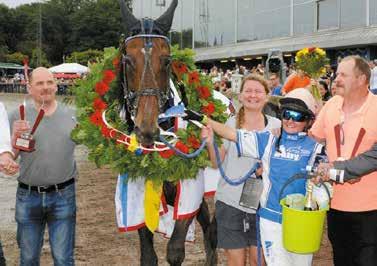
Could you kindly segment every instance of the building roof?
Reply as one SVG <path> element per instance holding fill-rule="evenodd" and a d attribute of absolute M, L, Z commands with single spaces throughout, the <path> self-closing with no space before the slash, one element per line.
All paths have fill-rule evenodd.
<path fill-rule="evenodd" d="M 22 69 L 25 68 L 21 65 L 13 63 L 4 63 L 0 62 L 0 68 L 9 69 Z"/>
<path fill-rule="evenodd" d="M 323 48 L 335 48 L 355 46 L 360 45 L 377 44 L 377 27 L 362 27 L 364 28 L 359 28 L 343 30 L 336 29 L 319 31 L 312 34 L 271 39 L 267 40 L 253 41 L 215 47 L 209 48 L 201 48 L 195 49 L 196 54 L 195 59 L 197 62 L 206 61 L 257 55 L 261 55 L 268 54 L 269 49 L 280 49 L 284 52 L 290 52 L 299 50 L 306 47 L 316 46 Z"/>

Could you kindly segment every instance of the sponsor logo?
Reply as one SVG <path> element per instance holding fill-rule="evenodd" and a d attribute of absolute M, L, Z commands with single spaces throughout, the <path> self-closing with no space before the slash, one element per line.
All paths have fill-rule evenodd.
<path fill-rule="evenodd" d="M 273 156 L 274 158 L 278 158 L 286 160 L 295 161 L 299 161 L 304 156 L 308 156 L 310 155 L 310 151 L 305 149 L 301 147 L 287 148 L 283 145 L 281 145 L 280 148 L 280 153 L 279 151 L 275 151 Z"/>

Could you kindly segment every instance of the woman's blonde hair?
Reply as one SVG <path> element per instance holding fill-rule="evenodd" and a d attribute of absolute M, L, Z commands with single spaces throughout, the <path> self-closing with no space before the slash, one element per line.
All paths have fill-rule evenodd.
<path fill-rule="evenodd" d="M 259 82 L 264 88 L 267 95 L 268 93 L 269 95 L 269 89 L 267 81 L 261 76 L 256 74 L 250 74 L 246 76 L 245 76 L 242 81 L 241 84 L 240 92 L 242 92 L 244 88 L 245 82 L 251 80 Z M 241 107 L 236 116 L 236 127 L 237 129 L 241 128 L 244 122 L 244 106 L 241 106 Z"/>

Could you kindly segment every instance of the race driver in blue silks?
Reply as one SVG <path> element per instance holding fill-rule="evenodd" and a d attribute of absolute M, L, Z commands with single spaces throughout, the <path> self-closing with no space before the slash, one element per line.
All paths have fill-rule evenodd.
<path fill-rule="evenodd" d="M 279 137 L 274 136 L 271 132 L 259 132 L 234 129 L 212 120 L 207 117 L 187 110 L 188 117 L 185 119 L 198 120 L 207 125 L 202 131 L 202 137 L 213 138 L 213 131 L 224 138 L 236 142 L 239 148 L 240 156 L 252 157 L 261 160 L 263 168 L 263 191 L 261 196 L 259 208 L 261 241 L 267 265 L 290 266 L 299 266 L 312 265 L 312 254 L 298 254 L 287 251 L 283 246 L 282 240 L 281 209 L 279 195 L 281 189 L 290 177 L 305 170 L 307 165 L 313 165 L 325 156 L 323 146 L 317 143 L 306 134 L 315 117 L 316 102 L 310 92 L 305 89 L 295 89 L 280 100 L 282 115 L 282 131 Z M 286 187 L 282 197 L 294 193 L 299 193 L 305 195 L 305 180 L 301 179 L 295 181 Z M 252 97 L 248 100 L 253 101 Z"/>

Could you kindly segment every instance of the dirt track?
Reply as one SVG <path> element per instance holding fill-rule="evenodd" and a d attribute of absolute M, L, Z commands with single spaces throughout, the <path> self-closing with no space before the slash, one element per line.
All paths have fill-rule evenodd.
<path fill-rule="evenodd" d="M 107 169 L 97 169 L 92 163 L 87 160 L 85 147 L 79 146 L 76 150 L 76 158 L 78 163 L 79 175 L 77 186 L 77 201 L 78 209 L 76 243 L 76 265 L 139 265 L 139 244 L 137 232 L 125 233 L 118 233 L 116 226 L 113 200 L 116 182 L 116 174 Z M 16 227 L 14 220 L 15 191 L 17 184 L 15 177 L 0 177 L 0 233 L 8 265 L 18 265 L 18 250 L 15 237 Z M 196 244 L 186 243 L 186 257 L 184 265 L 203 265 L 205 258 L 200 226 L 196 225 Z M 321 249 L 315 256 L 313 266 L 332 266 L 331 251 L 326 235 L 324 236 Z M 154 239 L 160 265 L 167 265 L 165 258 L 167 240 L 157 233 Z M 8 110 L 14 109 L 22 100 L 22 95 L 9 95 L 0 94 L 0 100 L 6 105 Z M 52 265 L 51 257 L 48 243 L 46 240 L 42 252 L 41 265 Z M 220 265 L 225 265 L 223 253 L 219 253 Z M 209 200 L 211 208 L 213 208 L 213 201 Z"/>

